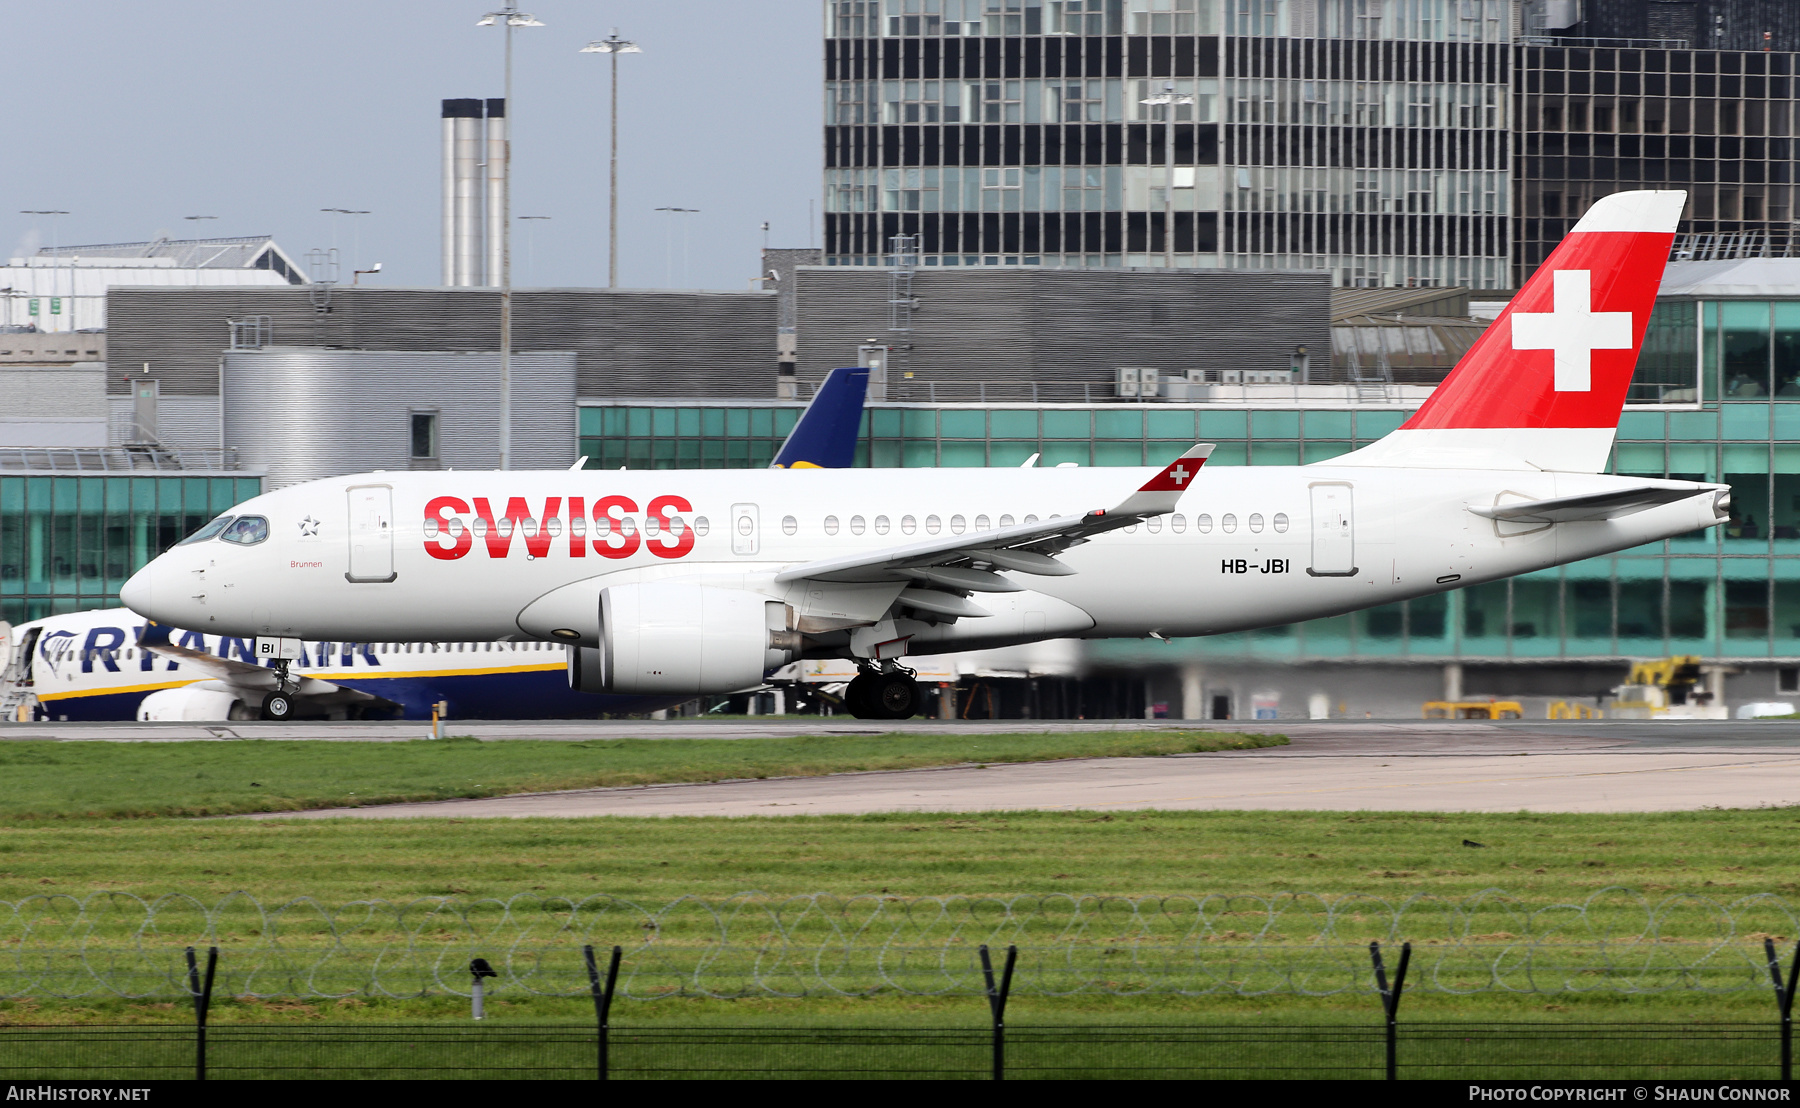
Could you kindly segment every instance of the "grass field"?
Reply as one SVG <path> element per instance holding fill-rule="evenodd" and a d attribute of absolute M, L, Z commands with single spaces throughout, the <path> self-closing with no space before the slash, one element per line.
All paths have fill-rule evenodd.
<path fill-rule="evenodd" d="M 1286 736 L 1197 731 L 1150 731 L 974 735 L 809 735 L 782 738 L 483 742 L 467 737 L 390 743 L 264 741 L 147 743 L 69 743 L 24 741 L 0 743 L 0 820 L 78 817 L 204 816 L 489 796 L 549 790 L 823 774 L 969 763 L 1000 763 L 1106 756 L 1149 756 L 1286 745 Z"/>
<path fill-rule="evenodd" d="M 697 780 L 906 764 L 1157 751 L 1150 744 L 1195 740 L 1166 732 L 1149 735 L 988 736 L 950 739 L 922 751 L 912 738 L 563 743 L 408 743 L 0 744 L 0 900 L 118 889 L 147 899 L 179 891 L 209 905 L 240 889 L 266 904 L 309 895 L 329 907 L 357 900 L 615 895 L 655 909 L 686 895 L 720 899 L 741 893 L 921 896 L 1275 894 L 1290 890 L 1398 901 L 1421 893 L 1456 900 L 1499 887 L 1527 908 L 1583 901 L 1607 887 L 1628 886 L 1655 901 L 1688 893 L 1720 902 L 1766 892 L 1800 905 L 1800 875 L 1791 862 L 1800 809 L 1610 815 L 1315 812 L 1018 812 L 714 819 L 202 821 L 128 812 L 260 810 L 292 805 L 493 793 L 632 780 Z M 867 998 L 622 1001 L 621 1021 L 723 1025 L 976 1026 L 986 1017 L 980 998 L 883 995 Z M 1590 994 L 1449 996 L 1420 991 L 1406 1000 L 1413 1019 L 1762 1021 L 1773 1008 L 1767 993 L 1624 995 L 1602 990 Z M 1373 998 L 1356 994 L 1333 997 L 1017 997 L 1015 1022 L 1358 1022 L 1379 1017 Z M 466 999 L 438 996 L 414 1000 L 220 1000 L 216 1018 L 227 1021 L 466 1019 Z M 165 1022 L 185 1019 L 185 1008 L 168 1002 L 103 999 L 0 1002 L 0 1022 Z M 499 994 L 493 1018 L 536 1022 L 586 1019 L 585 1001 Z M 1766 926 L 1791 950 L 1796 931 L 1789 921 Z"/>

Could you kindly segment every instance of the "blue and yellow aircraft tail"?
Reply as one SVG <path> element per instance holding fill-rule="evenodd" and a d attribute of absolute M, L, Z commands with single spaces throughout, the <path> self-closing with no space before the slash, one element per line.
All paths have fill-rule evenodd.
<path fill-rule="evenodd" d="M 848 367 L 835 369 L 830 373 L 792 430 L 772 463 L 771 468 L 848 468 L 853 464 L 869 377 L 869 368 Z"/>

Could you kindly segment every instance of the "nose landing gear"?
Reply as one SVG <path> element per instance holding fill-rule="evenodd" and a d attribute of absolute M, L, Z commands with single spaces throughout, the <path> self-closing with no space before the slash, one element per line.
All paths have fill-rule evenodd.
<path fill-rule="evenodd" d="M 897 720 L 910 718 L 918 713 L 922 697 L 915 681 L 915 673 L 890 662 L 884 669 L 864 668 L 847 686 L 844 702 L 853 715 L 861 719 L 882 719 Z"/>
<path fill-rule="evenodd" d="M 291 694 L 286 691 L 290 683 L 288 660 L 277 660 L 274 668 L 278 682 L 276 691 L 269 694 L 262 701 L 260 715 L 263 720 L 281 722 L 292 718 L 294 711 L 294 704 Z"/>

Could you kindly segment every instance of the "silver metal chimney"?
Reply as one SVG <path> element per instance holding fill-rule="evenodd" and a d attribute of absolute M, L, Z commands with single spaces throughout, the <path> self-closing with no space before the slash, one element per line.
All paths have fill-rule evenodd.
<path fill-rule="evenodd" d="M 456 231 L 455 207 L 456 191 L 456 144 L 455 125 L 460 100 L 446 99 L 442 101 L 442 163 L 441 168 L 442 214 L 441 225 L 442 285 L 455 285 Z"/>
<path fill-rule="evenodd" d="M 445 284 L 455 286 L 470 286 L 484 284 L 483 219 L 483 105 L 480 99 L 443 100 L 445 150 Z"/>
<path fill-rule="evenodd" d="M 486 101 L 486 207 L 485 230 L 486 256 L 485 279 L 473 283 L 495 286 L 501 285 L 503 239 L 502 224 L 504 217 L 504 181 L 509 153 L 508 146 L 508 124 L 505 99 L 491 98 Z"/>

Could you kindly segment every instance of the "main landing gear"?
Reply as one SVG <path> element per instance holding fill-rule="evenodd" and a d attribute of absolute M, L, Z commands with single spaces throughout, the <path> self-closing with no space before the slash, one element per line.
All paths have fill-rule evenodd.
<path fill-rule="evenodd" d="M 889 669 L 864 668 L 849 684 L 844 695 L 845 705 L 856 718 L 898 720 L 910 718 L 918 713 L 922 698 L 913 672 L 891 664 Z"/>
<path fill-rule="evenodd" d="M 281 722 L 293 718 L 294 704 L 291 694 L 286 691 L 289 681 L 289 663 L 285 660 L 279 660 L 274 668 L 277 676 L 278 685 L 277 690 L 265 696 L 262 702 L 260 715 L 263 720 Z"/>

